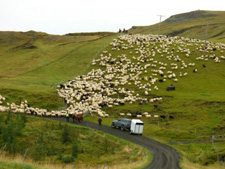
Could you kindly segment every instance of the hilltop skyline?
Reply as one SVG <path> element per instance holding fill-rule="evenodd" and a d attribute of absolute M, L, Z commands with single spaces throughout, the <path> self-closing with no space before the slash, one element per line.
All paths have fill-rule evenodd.
<path fill-rule="evenodd" d="M 163 15 L 162 21 L 168 18 L 172 15 L 198 10 L 212 10 L 219 11 L 223 10 L 223 0 L 214 0 L 213 3 L 206 1 L 196 1 L 192 0 L 185 2 L 181 2 L 177 0 L 151 2 L 146 0 L 136 1 L 129 1 L 125 0 L 123 1 L 115 0 L 107 3 L 102 0 L 91 1 L 89 0 L 76 1 L 68 0 L 63 1 L 55 0 L 56 1 L 50 0 L 46 1 L 42 0 L 37 1 L 19 0 L 21 1 L 11 0 L 9 1 L 5 0 L 1 0 L 0 5 L 0 18 L 2 22 L 0 26 L 0 31 L 27 31 L 31 30 L 49 33 L 50 34 L 61 34 L 80 32 L 90 32 L 105 31 L 116 32 L 120 29 L 128 29 L 134 26 L 150 25 L 158 23 L 160 18 L 158 15 Z"/>

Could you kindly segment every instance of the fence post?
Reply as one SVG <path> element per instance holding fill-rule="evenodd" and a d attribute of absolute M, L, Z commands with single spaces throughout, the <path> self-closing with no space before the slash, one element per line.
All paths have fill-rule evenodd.
<path fill-rule="evenodd" d="M 107 164 L 107 163 L 106 161 L 103 167 L 103 169 L 104 169 Z"/>
<path fill-rule="evenodd" d="M 76 165 L 76 164 L 75 162 L 72 169 L 75 169 Z"/>
<path fill-rule="evenodd" d="M 212 137 L 212 143 L 214 148 L 215 148 L 217 155 L 217 161 L 219 161 L 219 156 L 218 149 L 214 143 L 214 134 Z"/>
<path fill-rule="evenodd" d="M 51 163 L 54 164 L 54 158 L 52 157 Z"/>
<path fill-rule="evenodd" d="M 24 155 L 23 162 L 24 164 L 25 159 L 26 159 L 29 148 L 27 148 Z"/>
<path fill-rule="evenodd" d="M 7 142 L 2 149 L 0 153 L 0 155 L 1 155 L 7 146 Z"/>

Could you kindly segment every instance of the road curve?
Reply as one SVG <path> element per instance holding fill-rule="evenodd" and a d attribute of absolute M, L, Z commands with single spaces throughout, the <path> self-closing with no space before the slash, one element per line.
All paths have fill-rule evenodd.
<path fill-rule="evenodd" d="M 129 141 L 144 147 L 151 151 L 153 155 L 153 159 L 151 163 L 145 168 L 148 169 L 181 169 L 179 165 L 179 155 L 177 151 L 173 148 L 144 136 L 136 135 L 132 135 L 127 131 L 123 131 L 109 127 L 104 125 L 100 126 L 98 124 L 90 122 L 84 121 L 80 123 L 73 123 L 83 126 L 91 128 L 102 131 L 104 132 Z M 51 117 L 51 119 L 62 121 L 66 121 L 65 118 L 55 118 Z"/>

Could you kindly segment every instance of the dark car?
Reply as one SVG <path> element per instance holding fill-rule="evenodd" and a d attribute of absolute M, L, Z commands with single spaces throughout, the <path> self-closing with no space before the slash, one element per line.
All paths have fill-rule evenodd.
<path fill-rule="evenodd" d="M 122 118 L 118 120 L 113 120 L 111 127 L 116 128 L 118 127 L 119 128 L 122 130 L 126 130 L 126 129 L 130 130 L 131 122 L 131 120 L 126 118 Z"/>

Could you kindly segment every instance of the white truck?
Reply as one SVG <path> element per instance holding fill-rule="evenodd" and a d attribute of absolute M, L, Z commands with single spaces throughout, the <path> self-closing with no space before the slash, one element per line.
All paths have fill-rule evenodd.
<path fill-rule="evenodd" d="M 139 119 L 132 119 L 131 122 L 130 130 L 130 134 L 138 134 L 142 135 L 144 126 L 144 123 Z"/>

